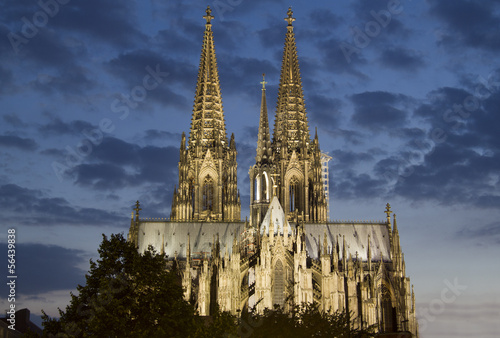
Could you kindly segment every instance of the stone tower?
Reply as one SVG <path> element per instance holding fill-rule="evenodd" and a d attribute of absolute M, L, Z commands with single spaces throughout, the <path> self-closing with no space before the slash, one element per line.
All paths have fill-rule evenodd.
<path fill-rule="evenodd" d="M 325 222 L 327 218 L 327 207 L 323 183 L 321 177 L 321 154 L 317 135 L 311 140 L 305 105 L 294 33 L 292 24 L 294 20 L 292 12 L 290 8 L 285 19 L 288 23 L 283 55 L 273 138 L 269 141 L 269 137 L 265 96 L 265 87 L 263 92 L 257 149 L 256 164 L 250 169 L 251 191 L 251 221 L 254 226 L 258 225 L 272 197 L 276 194 L 280 203 L 283 207 L 288 220 L 300 219 L 307 222 Z M 268 142 L 272 145 L 269 151 Z"/>
<path fill-rule="evenodd" d="M 179 175 L 179 187 L 175 189 L 172 203 L 171 216 L 171 221 L 186 221 L 190 220 L 205 221 L 239 221 L 241 208 L 239 193 L 237 187 L 237 166 L 236 157 L 237 153 L 233 133 L 229 142 L 227 138 L 213 36 L 211 21 L 213 17 L 209 7 L 204 18 L 206 22 L 198 75 L 190 132 L 186 148 L 186 136 L 183 132 L 180 148 Z"/>
<path fill-rule="evenodd" d="M 270 136 L 266 98 L 265 77 L 262 82 L 262 94 L 260 115 L 257 148 L 255 160 L 256 162 L 250 169 L 249 173 L 250 177 L 250 182 L 253 182 L 250 187 L 251 201 L 251 214 L 250 216 L 252 224 L 260 224 L 268 208 L 269 203 L 273 195 L 271 174 L 275 171 L 272 166 L 272 148 Z"/>

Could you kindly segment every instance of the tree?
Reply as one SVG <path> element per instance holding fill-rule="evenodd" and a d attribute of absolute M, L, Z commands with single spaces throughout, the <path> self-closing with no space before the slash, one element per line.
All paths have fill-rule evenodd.
<path fill-rule="evenodd" d="M 255 324 L 249 329 L 247 327 L 247 337 L 253 338 L 276 337 L 290 338 L 299 337 L 338 337 L 336 338 L 349 337 L 355 338 L 373 337 L 373 328 L 361 329 L 355 329 L 349 323 L 348 317 L 346 312 L 337 312 L 333 314 L 324 313 L 320 311 L 317 304 L 304 303 L 302 306 L 294 305 L 289 312 L 284 312 L 282 308 L 276 305 L 274 309 L 265 309 L 263 315 L 259 315 L 253 311 L 246 316 L 242 316 L 242 320 L 246 320 Z"/>
<path fill-rule="evenodd" d="M 77 287 L 78 295 L 71 295 L 72 299 L 65 311 L 60 310 L 60 319 L 51 318 L 44 313 L 43 322 L 44 336 L 71 337 L 87 337 L 91 336 L 108 337 L 188 337 L 194 332 L 196 323 L 193 306 L 183 300 L 183 291 L 175 273 L 167 271 L 165 257 L 154 252 L 152 248 L 140 255 L 133 244 L 126 241 L 122 234 L 111 235 L 110 240 L 103 234 L 103 240 L 98 250 L 100 257 L 96 262 L 90 260 L 90 269 L 86 277 L 86 285 Z"/>

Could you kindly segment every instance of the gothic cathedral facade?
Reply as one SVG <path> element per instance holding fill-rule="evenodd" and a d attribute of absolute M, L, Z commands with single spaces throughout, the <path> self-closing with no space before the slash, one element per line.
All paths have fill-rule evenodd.
<path fill-rule="evenodd" d="M 262 94 L 255 163 L 250 169 L 250 220 L 241 221 L 241 204 L 237 183 L 236 144 L 234 134 L 227 138 L 213 35 L 211 10 L 207 7 L 205 29 L 189 135 L 182 134 L 179 165 L 179 184 L 174 190 L 170 220 L 141 218 L 139 201 L 132 216 L 128 238 L 143 253 L 150 245 L 168 257 L 167 267 L 175 263 L 181 268 L 185 299 L 194 303 L 200 315 L 210 315 L 216 307 L 234 314 L 253 308 L 260 312 L 278 305 L 286 310 L 295 305 L 315 302 L 323 312 L 348 311 L 351 315 L 351 325 L 360 328 L 374 325 L 377 332 L 406 332 L 418 337 L 418 326 L 415 313 L 415 296 L 405 271 L 404 256 L 401 249 L 396 219 L 387 203 L 385 222 L 332 222 L 328 220 L 328 188 L 325 189 L 323 162 L 325 157 L 321 152 L 317 133 L 311 138 L 305 105 L 294 32 L 292 10 L 288 9 L 286 32 L 273 134 L 271 135 L 268 119 L 265 82 L 262 80 Z"/>

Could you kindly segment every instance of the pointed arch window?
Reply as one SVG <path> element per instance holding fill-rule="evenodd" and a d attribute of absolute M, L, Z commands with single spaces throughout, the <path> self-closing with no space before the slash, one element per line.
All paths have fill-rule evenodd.
<path fill-rule="evenodd" d="M 274 278 L 273 305 L 277 304 L 282 308 L 284 307 L 285 299 L 285 277 L 284 268 L 281 260 L 277 260 L 274 271 Z"/>
<path fill-rule="evenodd" d="M 267 172 L 264 172 L 262 176 L 262 199 L 268 201 L 269 201 L 269 181 L 268 177 Z"/>
<path fill-rule="evenodd" d="M 299 181 L 296 176 L 294 176 L 290 179 L 289 188 L 289 207 L 290 205 L 289 211 L 292 212 L 296 210 L 294 209 L 299 209 L 299 204 L 300 206 L 299 200 L 300 196 L 299 189 Z"/>
<path fill-rule="evenodd" d="M 213 210 L 214 188 L 214 182 L 212 178 L 208 175 L 204 180 L 202 192 L 202 209 L 203 211 L 208 210 L 212 211 Z"/>

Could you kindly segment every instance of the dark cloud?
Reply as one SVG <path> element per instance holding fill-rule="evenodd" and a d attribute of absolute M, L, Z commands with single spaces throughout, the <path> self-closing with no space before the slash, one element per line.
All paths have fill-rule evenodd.
<path fill-rule="evenodd" d="M 408 113 L 405 109 L 405 105 L 408 100 L 406 96 L 399 94 L 395 94 L 387 92 L 378 91 L 376 92 L 366 92 L 352 95 L 350 98 L 355 107 L 355 111 L 352 117 L 352 121 L 361 126 L 371 130 L 376 130 L 397 127 L 403 127 L 407 121 Z"/>
<path fill-rule="evenodd" d="M 60 149 L 53 148 L 50 148 L 40 151 L 40 154 L 49 156 L 57 158 L 63 160 L 66 155 L 66 152 Z"/>
<path fill-rule="evenodd" d="M 323 129 L 323 132 L 327 133 L 330 137 L 337 139 L 338 138 L 344 141 L 348 144 L 353 145 L 358 145 L 363 144 L 366 139 L 366 135 L 365 135 L 358 131 L 354 130 L 350 130 L 338 128 L 333 130 L 329 129 Z"/>
<path fill-rule="evenodd" d="M 68 44 L 64 41 L 61 35 L 54 31 L 46 28 L 40 28 L 37 34 L 21 43 L 15 42 L 13 46 L 9 42 L 10 48 L 8 55 L 12 58 L 20 58 L 25 60 L 26 67 L 32 68 L 39 72 L 39 67 L 48 67 L 53 68 L 66 67 L 67 69 L 74 67 L 78 58 L 84 55 L 80 47 L 75 47 Z"/>
<path fill-rule="evenodd" d="M 362 49 L 355 46 L 352 41 L 347 40 L 341 40 L 334 38 L 330 38 L 330 39 L 318 42 L 316 46 L 322 57 L 322 62 L 327 70 L 337 74 L 347 74 L 352 75 L 360 79 L 364 80 L 368 79 L 367 75 L 362 72 L 359 68 L 362 65 L 366 64 L 367 62 L 362 53 Z"/>
<path fill-rule="evenodd" d="M 61 29 L 68 30 L 84 34 L 90 37 L 98 39 L 106 43 L 120 47 L 131 47 L 142 41 L 146 41 L 146 37 L 137 27 L 135 11 L 135 4 L 130 2 L 123 2 L 117 3 L 111 0 L 89 0 L 85 1 L 70 2 L 60 8 L 60 13 L 53 18 L 50 23 L 56 29 Z"/>
<path fill-rule="evenodd" d="M 349 169 L 344 170 L 330 175 L 330 189 L 333 199 L 355 199 L 357 200 L 365 198 L 371 199 L 375 196 L 385 196 L 387 193 L 387 185 L 384 179 L 375 178 L 368 174 L 364 173 L 360 174 L 353 170 Z"/>
<path fill-rule="evenodd" d="M 13 80 L 13 74 L 11 70 L 7 69 L 4 68 L 0 66 L 0 83 L 2 83 L 2 86 L 0 86 L 0 95 L 2 95 L 8 92 L 10 87 L 12 86 Z"/>
<path fill-rule="evenodd" d="M 85 272 L 77 267 L 88 262 L 88 254 L 80 250 L 69 249 L 58 246 L 37 244 L 20 243 L 16 245 L 16 271 L 18 276 L 16 290 L 18 294 L 27 297 L 41 293 L 59 290 L 74 290 L 78 284 L 85 285 Z M 7 252 L 7 245 L 3 242 L 0 246 L 3 252 Z M 7 294 L 6 284 L 2 283 L 1 291 L 5 294 Z M 22 236 L 23 230 L 17 227 L 17 236 Z"/>
<path fill-rule="evenodd" d="M 379 59 L 382 65 L 397 70 L 401 70 L 413 73 L 423 67 L 425 63 L 422 56 L 417 52 L 413 50 L 400 47 L 394 47 L 392 48 L 384 49 Z"/>
<path fill-rule="evenodd" d="M 3 115 L 2 117 L 5 122 L 6 123 L 16 128 L 23 128 L 27 126 L 27 124 L 22 121 L 17 115 L 13 114 L 5 114 L 7 115 Z"/>
<path fill-rule="evenodd" d="M 41 134 L 45 136 L 54 135 L 74 135 L 81 136 L 85 132 L 89 132 L 97 127 L 86 121 L 79 120 L 75 120 L 70 122 L 66 122 L 62 121 L 59 117 L 51 115 L 49 123 L 43 125 L 39 125 L 37 129 Z"/>
<path fill-rule="evenodd" d="M 80 164 L 71 169 L 69 173 L 74 179 L 76 184 L 99 190 L 117 190 L 129 186 L 139 186 L 143 184 L 152 182 L 161 183 L 167 182 L 173 185 L 176 181 L 177 173 L 176 174 L 179 151 L 177 147 L 165 147 L 147 146 L 141 147 L 137 145 L 125 142 L 119 139 L 106 137 L 99 145 L 95 146 L 88 158 L 89 163 Z"/>
<path fill-rule="evenodd" d="M 307 102 L 309 115 L 311 120 L 311 124 L 316 124 L 316 126 L 323 128 L 328 128 L 333 129 L 338 127 L 341 119 L 341 113 L 340 108 L 342 107 L 342 103 L 339 99 L 335 99 L 327 96 L 318 94 L 313 95 L 309 96 Z"/>
<path fill-rule="evenodd" d="M 337 149 L 328 153 L 332 158 L 332 168 L 348 169 L 353 167 L 361 163 L 368 162 L 374 160 L 373 152 L 374 153 L 378 152 L 376 150 L 372 150 L 369 152 L 356 152 L 348 150 Z"/>
<path fill-rule="evenodd" d="M 189 90 L 191 93 L 195 87 L 196 79 L 196 69 L 195 65 L 174 59 L 164 57 L 159 54 L 149 50 L 135 50 L 130 52 L 124 53 L 111 60 L 104 65 L 105 69 L 123 82 L 130 92 L 124 93 L 130 97 L 130 93 L 136 86 L 143 86 L 145 77 L 148 76 L 148 83 L 154 85 L 155 78 L 151 78 L 151 73 L 158 74 L 159 79 L 156 86 L 150 90 L 146 90 L 146 99 L 150 98 L 165 105 L 174 107 L 183 110 L 189 109 L 189 101 L 184 95 L 184 93 L 180 94 L 178 90 Z"/>
<path fill-rule="evenodd" d="M 420 143 L 410 144 L 396 156 L 379 162 L 376 172 L 390 179 L 396 179 L 394 192 L 411 200 L 417 201 L 432 200 L 445 205 L 466 204 L 481 208 L 498 208 L 500 204 L 500 196 L 498 192 L 498 168 L 500 164 L 500 137 L 495 126 L 500 122 L 500 118 L 497 113 L 497 108 L 500 103 L 500 91 L 493 89 L 488 96 L 476 97 L 465 90 L 458 88 L 441 88 L 430 93 L 429 100 L 415 110 L 416 117 L 424 117 L 431 125 L 424 139 L 419 130 L 417 132 Z M 432 137 L 437 129 L 439 133 L 439 138 Z M 477 103 L 473 106 L 467 106 L 468 101 Z M 466 107 L 475 108 L 467 110 Z"/>
<path fill-rule="evenodd" d="M 277 20 L 272 20 L 270 25 L 266 28 L 256 31 L 259 38 L 260 42 L 264 48 L 269 49 L 277 49 L 275 50 L 281 49 L 278 47 L 283 45 L 286 32 L 281 21 Z"/>
<path fill-rule="evenodd" d="M 345 22 L 344 18 L 331 11 L 330 9 L 325 8 L 323 9 L 316 9 L 312 10 L 309 14 L 310 26 L 317 27 L 321 27 L 321 31 L 325 34 L 324 29 L 333 29 L 339 26 Z M 317 34 L 320 31 L 316 31 Z"/>
<path fill-rule="evenodd" d="M 491 51 L 496 51 L 500 50 L 500 36 L 495 28 L 500 26 L 500 17 L 499 13 L 500 5 L 497 1 L 483 1 L 453 0 L 431 0 L 429 10 L 431 14 L 442 20 L 446 28 L 440 38 L 439 43 L 449 46 L 458 47 L 463 46 L 479 48 Z"/>
<path fill-rule="evenodd" d="M 219 68 L 221 86 L 224 93 L 233 94 L 243 94 L 247 93 L 254 99 L 258 99 L 260 104 L 261 93 L 260 90 L 261 85 L 258 83 L 262 81 L 262 75 L 264 72 L 269 82 L 279 82 L 279 70 L 276 66 L 268 60 L 264 60 L 253 58 L 240 57 L 232 55 L 223 55 L 220 59 L 224 59 L 224 63 Z M 266 91 L 272 91 L 266 93 L 266 96 L 273 97 L 273 90 L 272 86 L 268 86 Z M 242 79 L 254 79 L 254 81 L 248 81 L 242 82 Z"/>
<path fill-rule="evenodd" d="M 93 208 L 80 208 L 72 206 L 66 199 L 55 197 L 51 197 L 40 190 L 24 188 L 14 184 L 5 184 L 0 187 L 0 201 L 4 208 L 4 218 L 6 222 L 14 221 L 19 225 L 19 215 L 23 214 L 22 221 L 22 225 L 89 225 L 102 226 L 121 225 L 126 224 L 126 219 L 111 212 Z"/>
<path fill-rule="evenodd" d="M 181 133 L 165 131 L 161 130 L 153 129 L 148 129 L 142 134 L 144 134 L 143 139 L 149 142 L 156 141 L 160 141 L 165 144 L 165 141 L 170 141 L 179 142 L 180 144 L 181 137 Z"/>
<path fill-rule="evenodd" d="M 90 89 L 94 86 L 94 82 L 90 79 L 91 75 L 89 71 L 82 67 L 74 66 L 59 70 L 57 75 L 54 75 L 39 73 L 36 80 L 32 81 L 30 84 L 33 89 L 40 91 L 45 94 L 61 93 L 79 95 Z"/>
<path fill-rule="evenodd" d="M 385 42 L 385 36 L 386 34 L 391 36 L 406 37 L 410 34 L 410 30 L 406 27 L 400 19 L 400 17 L 404 15 L 405 9 L 403 2 L 380 0 L 362 1 L 364 0 L 356 0 L 351 2 L 351 5 L 359 21 L 359 28 L 365 31 L 368 31 L 367 24 L 372 22 L 379 25 L 380 32 L 374 36 L 372 41 L 381 42 Z M 376 31 L 372 28 L 374 32 Z"/>
<path fill-rule="evenodd" d="M 36 149 L 38 146 L 34 139 L 28 138 L 23 138 L 18 136 L 12 135 L 0 135 L 0 146 L 12 148 L 15 148 L 28 151 L 32 151 Z"/>
<path fill-rule="evenodd" d="M 469 226 L 457 232 L 457 236 L 461 238 L 466 239 L 481 240 L 485 242 L 493 242 L 496 244 L 500 244 L 500 222 L 492 223 L 475 227 L 471 227 Z"/>

